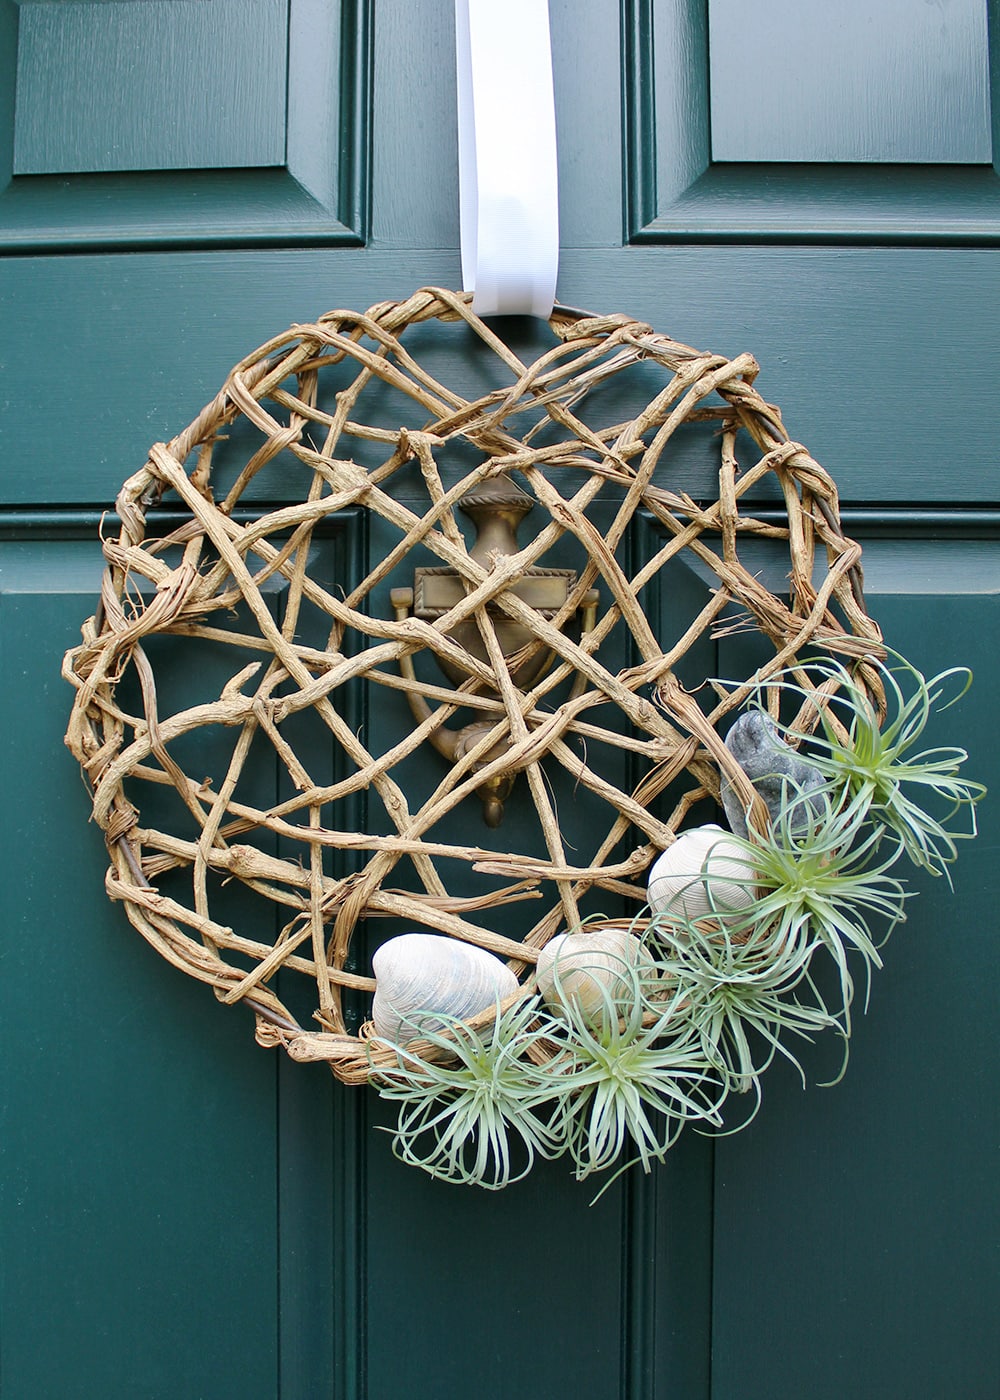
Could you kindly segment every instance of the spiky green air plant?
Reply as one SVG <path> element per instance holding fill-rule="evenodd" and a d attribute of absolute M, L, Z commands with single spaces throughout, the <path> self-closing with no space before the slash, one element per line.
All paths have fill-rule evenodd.
<path fill-rule="evenodd" d="M 719 1110 L 726 1091 L 679 1011 L 679 1000 L 671 991 L 663 1002 L 650 999 L 649 969 L 622 962 L 614 998 L 606 991 L 599 1015 L 568 994 L 561 1011 L 566 1052 L 560 1067 L 558 1124 L 579 1180 L 610 1167 L 634 1147 L 637 1157 L 626 1160 L 621 1170 L 637 1160 L 648 1173 L 654 1161 L 662 1161 L 688 1120 L 721 1124 Z"/>
<path fill-rule="evenodd" d="M 810 758 L 832 787 L 842 786 L 849 799 L 864 807 L 870 820 L 897 840 L 910 861 L 935 875 L 947 874 L 947 866 L 957 858 L 957 841 L 977 835 L 975 805 L 987 791 L 982 785 L 959 776 L 960 765 L 967 760 L 967 751 L 951 745 L 912 752 L 933 714 L 951 707 L 968 689 L 973 676 L 966 668 L 949 668 L 928 680 L 902 657 L 893 655 L 893 666 L 876 662 L 884 686 L 888 710 L 882 725 L 871 697 L 851 672 L 835 658 L 822 658 L 809 662 L 807 670 L 821 682 L 833 682 L 838 689 L 831 699 L 820 701 L 814 693 L 783 677 L 777 681 L 782 688 L 793 690 L 816 706 L 823 731 L 813 742 Z M 958 691 L 942 704 L 938 703 L 952 683 Z"/>
<path fill-rule="evenodd" d="M 779 1053 L 791 1062 L 805 1081 L 801 1065 L 786 1042 L 790 1036 L 811 1042 L 817 1032 L 827 1029 L 843 1030 L 837 1016 L 828 1009 L 811 975 L 809 944 L 795 952 L 781 943 L 777 928 L 762 926 L 735 932 L 715 920 L 689 921 L 667 914 L 653 916 L 647 936 L 661 979 L 673 986 L 687 1022 L 698 1037 L 707 1060 L 716 1067 L 732 1091 L 741 1093 L 758 1087 L 759 1076 Z"/>
<path fill-rule="evenodd" d="M 526 1175 L 537 1157 L 553 1157 L 562 1150 L 561 1135 L 551 1127 L 551 1104 L 546 1114 L 546 1101 L 552 1099 L 559 1073 L 544 1074 L 528 1057 L 531 1048 L 546 1040 L 555 1028 L 535 997 L 507 1009 L 482 1031 L 442 1015 L 443 1030 L 426 1033 L 422 1039 L 448 1056 L 444 1063 L 432 1063 L 405 1046 L 392 1045 L 397 1063 L 388 1067 L 373 1067 L 371 1078 L 381 1096 L 400 1103 L 392 1150 L 402 1161 L 421 1168 L 435 1178 L 497 1190 Z M 372 1045 L 385 1046 L 388 1042 L 374 1040 Z"/>
<path fill-rule="evenodd" d="M 872 967 L 882 967 L 878 948 L 904 916 L 904 886 L 888 873 L 899 857 L 898 846 L 880 858 L 883 829 L 867 821 L 869 808 L 861 795 L 843 805 L 835 792 L 814 789 L 807 803 L 790 794 L 766 833 L 754 833 L 741 843 L 757 873 L 757 896 L 740 914 L 739 925 L 731 925 L 731 933 L 766 931 L 775 974 L 790 975 L 808 964 L 818 946 L 827 949 L 839 972 L 844 1030 L 849 1034 L 853 979 L 848 966 L 848 950 L 860 952 L 869 981 Z"/>
<path fill-rule="evenodd" d="M 779 1053 L 803 1071 L 788 1041 L 811 1041 L 818 1031 L 834 1029 L 848 1044 L 854 984 L 848 959 L 860 957 L 868 982 L 884 939 L 904 916 L 904 886 L 890 873 L 904 856 L 937 876 L 957 855 L 956 841 L 976 833 L 975 806 L 986 789 L 958 775 L 966 751 L 952 747 L 913 751 L 936 707 L 948 685 L 969 673 L 949 669 L 929 681 L 901 659 L 895 670 L 878 663 L 889 702 L 884 724 L 865 688 L 840 661 L 822 657 L 808 663 L 809 685 L 790 671 L 766 681 L 815 709 L 819 730 L 800 757 L 822 773 L 824 786 L 800 793 L 789 780 L 767 832 L 727 838 L 742 850 L 754 876 L 754 897 L 745 908 L 720 900 L 716 914 L 693 923 L 674 911 L 636 922 L 652 962 L 594 953 L 595 997 L 581 991 L 579 958 L 567 959 L 562 983 L 557 955 L 548 1011 L 536 996 L 516 1003 L 482 1030 L 453 1019 L 423 1039 L 444 1057 L 436 1064 L 409 1047 L 393 1046 L 395 1063 L 371 1068 L 379 1094 L 400 1104 L 392 1147 L 398 1157 L 440 1179 L 499 1189 L 527 1174 L 537 1157 L 571 1156 L 579 1180 L 623 1162 L 609 1180 L 636 1161 L 647 1171 L 668 1152 L 687 1122 L 721 1128 L 721 1106 L 731 1091 L 759 1090 L 760 1075 Z M 828 952 L 839 976 L 839 1005 L 829 1006 L 813 975 L 813 957 Z M 713 910 L 710 865 L 698 872 Z"/>

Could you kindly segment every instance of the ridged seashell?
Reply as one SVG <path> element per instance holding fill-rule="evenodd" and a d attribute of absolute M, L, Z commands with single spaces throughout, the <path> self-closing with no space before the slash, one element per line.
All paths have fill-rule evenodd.
<path fill-rule="evenodd" d="M 771 818 L 775 820 L 783 802 L 803 794 L 803 810 L 798 820 L 792 815 L 790 826 L 793 833 L 804 828 L 808 819 L 805 803 L 818 813 L 822 806 L 806 795 L 823 785 L 824 779 L 818 769 L 799 756 L 781 737 L 772 719 L 762 710 L 748 710 L 735 721 L 726 738 L 725 744 L 766 804 Z M 723 775 L 721 787 L 722 803 L 731 828 L 739 836 L 747 837 L 747 826 L 742 801 Z"/>
<path fill-rule="evenodd" d="M 539 990 L 546 1004 L 555 1011 L 568 1004 L 575 1005 L 589 1022 L 599 1023 L 611 1003 L 633 995 L 633 983 L 626 973 L 626 967 L 652 966 L 652 957 L 637 937 L 622 929 L 595 929 L 557 935 L 541 950 L 536 968 L 536 977 Z"/>
<path fill-rule="evenodd" d="M 711 917 L 725 911 L 736 911 L 747 907 L 754 898 L 755 871 L 742 850 L 727 832 L 714 823 L 680 832 L 674 843 L 659 856 L 650 870 L 647 892 L 648 902 L 654 913 L 674 913 L 689 920 Z"/>
<path fill-rule="evenodd" d="M 519 984 L 515 975 L 505 963 L 484 949 L 441 935 L 410 933 L 388 939 L 372 956 L 376 983 L 372 1012 L 376 1035 L 400 1046 L 444 1027 L 441 1015 L 467 1020 L 517 992 Z"/>

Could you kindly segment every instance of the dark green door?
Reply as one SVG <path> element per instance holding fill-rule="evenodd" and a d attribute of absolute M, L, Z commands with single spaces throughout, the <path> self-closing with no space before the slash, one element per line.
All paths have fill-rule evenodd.
<path fill-rule="evenodd" d="M 811 1087 L 773 1068 L 756 1123 L 733 1139 L 684 1139 L 662 1171 L 615 1185 L 595 1207 L 558 1162 L 498 1196 L 437 1185 L 393 1161 L 370 1096 L 253 1046 L 248 1019 L 160 962 L 103 896 L 104 851 L 62 737 L 70 697 L 58 665 L 93 606 L 100 573 L 99 516 L 154 442 L 183 428 L 243 353 L 294 321 L 459 280 L 451 6 L 448 0 L 118 0 L 114 3 L 0 2 L 0 521 L 0 627 L 7 785 L 3 813 L 3 1400 L 270 1400 L 459 1400 L 465 1396 L 669 1400 L 985 1400 L 996 1393 L 995 1191 L 997 826 L 991 797 L 950 892 L 929 880 L 890 946 L 840 1086 L 814 1087 L 832 1068 L 823 1052 L 807 1060 Z M 712 0 L 551 0 L 561 165 L 561 300 L 599 311 L 628 310 L 691 345 L 761 360 L 760 388 L 839 483 L 849 532 L 863 540 L 870 603 L 893 644 L 928 671 L 966 662 L 977 682 L 948 729 L 970 749 L 972 776 L 1000 787 L 995 740 L 1000 534 L 993 423 L 1000 316 L 1000 192 L 985 3 L 789 8 L 775 33 L 755 11 Z M 361 540 L 337 543 L 344 569 Z"/>

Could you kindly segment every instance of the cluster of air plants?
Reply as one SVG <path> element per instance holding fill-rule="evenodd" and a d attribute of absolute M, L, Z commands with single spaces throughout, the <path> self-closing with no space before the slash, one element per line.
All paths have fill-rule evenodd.
<path fill-rule="evenodd" d="M 503 1010 L 483 1029 L 439 1015 L 440 1029 L 421 1030 L 420 1054 L 411 1046 L 394 1045 L 395 1062 L 372 1072 L 381 1096 L 400 1103 L 392 1148 L 399 1158 L 439 1179 L 499 1189 L 527 1174 L 536 1159 L 568 1155 L 580 1180 L 613 1165 L 627 1151 L 649 1171 L 653 1162 L 662 1160 L 688 1120 L 721 1126 L 720 1108 L 728 1090 L 704 1054 L 696 1031 L 686 1023 L 676 991 L 656 988 L 648 969 L 618 958 L 613 994 L 605 983 L 606 961 L 593 971 L 602 975 L 596 1008 L 568 993 L 564 1003 L 548 1007 L 536 993 Z M 557 989 L 563 981 L 557 964 L 554 975 Z"/>
<path fill-rule="evenodd" d="M 766 831 L 731 838 L 756 877 L 747 903 L 724 909 L 712 902 L 710 858 L 690 876 L 707 890 L 709 916 L 692 918 L 685 902 L 637 917 L 629 931 L 637 950 L 624 954 L 621 929 L 599 957 L 555 957 L 544 997 L 531 989 L 482 1028 L 438 1016 L 418 1050 L 394 1044 L 391 1062 L 372 1069 L 379 1094 L 400 1104 L 392 1143 L 397 1156 L 439 1178 L 498 1189 L 526 1174 L 536 1158 L 569 1157 L 578 1179 L 637 1161 L 647 1171 L 666 1154 L 686 1123 L 718 1131 L 728 1095 L 749 1093 L 756 1112 L 761 1075 L 778 1054 L 800 1067 L 794 1048 L 829 1029 L 841 1036 L 846 1061 L 854 986 L 852 964 L 859 964 L 867 979 L 881 964 L 879 948 L 904 915 L 907 892 L 894 869 L 904 860 L 939 876 L 956 857 L 958 840 L 975 834 L 975 806 L 985 789 L 959 775 L 965 752 L 956 748 L 916 749 L 924 728 L 950 686 L 967 689 L 968 673 L 950 670 L 928 681 L 906 663 L 877 666 L 888 704 L 882 721 L 867 689 L 838 661 L 822 658 L 804 672 L 770 679 L 767 686 L 792 695 L 816 731 L 798 757 L 822 776 L 805 790 L 788 780 Z M 835 968 L 834 992 L 820 990 L 832 980 L 818 973 L 817 957 Z"/>

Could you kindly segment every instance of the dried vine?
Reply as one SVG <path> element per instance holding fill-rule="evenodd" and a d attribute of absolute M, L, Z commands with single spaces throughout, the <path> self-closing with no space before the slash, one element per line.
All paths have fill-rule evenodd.
<path fill-rule="evenodd" d="M 360 314 L 337 310 L 272 339 L 236 366 L 212 403 L 122 486 L 98 608 L 63 667 L 76 692 L 66 743 L 82 765 L 111 857 L 106 888 L 139 931 L 169 962 L 255 1012 L 258 1039 L 303 1060 L 323 1060 L 346 1082 L 365 1082 L 371 1067 L 363 1035 L 348 1032 L 343 994 L 373 990 L 373 978 L 351 968 L 352 938 L 367 915 L 387 915 L 479 945 L 529 970 L 541 945 L 577 917 L 580 898 L 593 887 L 642 903 L 641 873 L 674 836 L 694 801 L 718 794 L 720 770 L 751 805 L 755 794 L 720 738 L 720 724 L 769 676 L 794 671 L 807 648 L 844 657 L 877 697 L 880 633 L 863 606 L 859 546 L 842 535 L 835 484 L 755 390 L 756 361 L 697 352 L 626 316 L 589 317 L 556 308 L 552 349 L 525 365 L 459 294 L 427 289 Z M 494 772 L 517 771 L 538 815 L 544 850 L 505 853 L 435 840 L 435 827 Z M 455 512 L 460 498 L 491 478 L 514 471 L 544 523 L 515 555 L 494 555 L 491 568 L 472 558 Z M 706 710 L 677 682 L 676 668 L 702 634 L 728 628 L 736 611 L 772 644 L 773 657 L 741 688 L 727 690 Z M 461 322 L 504 369 L 504 385 L 470 400 L 434 378 L 404 344 L 407 328 L 430 321 Z M 399 542 L 343 596 L 310 568 L 315 533 L 348 508 L 372 514 L 395 529 Z M 169 710 L 148 646 L 158 634 L 229 649 L 239 664 L 211 702 Z M 419 546 L 460 577 L 466 596 L 435 621 L 377 616 L 367 602 Z M 672 561 L 690 555 L 717 581 L 697 619 L 668 642 L 654 634 L 638 596 Z M 353 728 L 340 699 L 358 680 L 396 692 L 416 689 L 431 707 L 427 718 L 377 754 Z M 481 737 L 413 811 L 397 768 L 462 707 L 488 722 Z M 591 851 L 568 859 L 542 763 L 563 767 L 608 806 L 608 822 Z M 513 591 L 518 580 L 563 539 L 576 539 L 581 566 L 562 608 L 548 617 Z M 675 478 L 671 456 L 679 428 L 694 423 L 719 442 L 718 499 L 697 503 Z M 589 396 L 640 366 L 659 366 L 659 388 L 635 417 L 595 427 L 583 419 Z M 274 940 L 213 917 L 214 890 L 232 880 L 288 914 Z M 344 777 L 317 782 L 281 726 L 306 710 L 318 716 L 343 759 Z M 516 619 L 555 660 L 527 689 L 517 686 L 496 631 L 502 617 Z M 756 536 L 787 543 L 789 596 L 773 595 L 741 561 L 741 543 Z M 227 770 L 210 780 L 183 767 L 176 750 L 200 729 L 233 735 Z M 292 795 L 262 806 L 240 790 L 252 746 L 267 743 Z M 522 939 L 482 928 L 476 912 L 542 891 L 542 912 Z M 390 834 L 338 829 L 327 822 L 332 803 L 364 789 L 388 818 Z M 634 791 L 623 790 L 580 755 L 604 744 L 629 752 L 645 771 Z M 660 522 L 664 543 L 629 575 L 621 546 L 638 510 Z M 257 445 L 223 487 L 213 459 L 237 420 L 256 429 Z M 399 662 L 425 650 L 469 676 L 459 689 L 401 673 Z M 185 820 L 170 831 L 143 822 L 143 792 L 166 787 L 178 794 Z M 303 484 L 296 504 L 259 505 L 268 469 L 292 461 Z M 480 897 L 451 896 L 438 867 L 446 856 L 491 879 Z M 410 406 L 410 423 L 365 422 L 368 395 L 388 389 Z M 276 988 L 279 972 L 311 986 L 316 1029 L 294 1014 Z M 481 460 L 450 483 L 439 459 L 455 441 L 473 447 Z M 625 628 L 637 662 L 623 672 L 604 664 L 602 646 Z M 777 482 L 785 519 L 756 518 L 745 502 Z M 305 645 L 296 629 L 304 607 L 327 618 L 326 646 Z M 594 627 L 574 639 L 570 621 L 595 586 L 601 600 Z M 416 466 L 424 495 L 418 510 L 392 490 Z M 591 712 L 608 701 L 629 720 L 628 733 L 601 723 Z M 455 639 L 455 628 L 471 619 L 484 645 L 478 656 Z M 668 817 L 654 815 L 654 802 L 680 780 L 687 784 Z M 402 862 L 415 872 L 419 891 L 396 890 L 387 883 Z M 178 871 L 189 877 L 183 900 L 157 888 Z M 756 461 L 738 469 L 737 434 L 755 444 Z M 333 875 L 329 853 L 354 853 L 356 869 Z M 280 579 L 285 611 L 277 618 L 266 591 Z M 179 506 L 166 529 L 158 525 L 163 501 Z M 621 840 L 638 834 L 639 846 L 623 858 Z"/>

